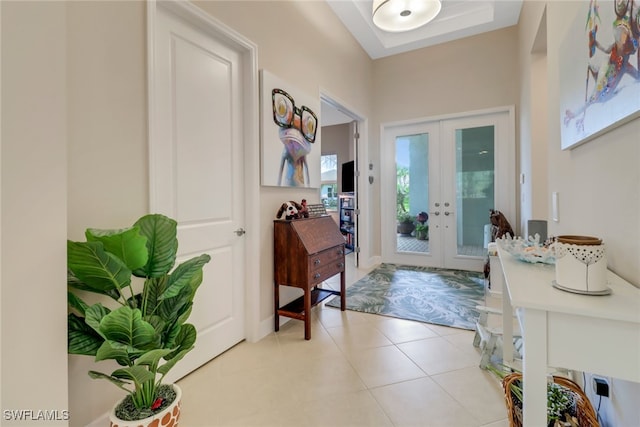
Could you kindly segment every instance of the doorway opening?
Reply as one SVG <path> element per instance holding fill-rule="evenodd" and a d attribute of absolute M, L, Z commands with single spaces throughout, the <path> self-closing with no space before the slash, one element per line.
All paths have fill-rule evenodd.
<path fill-rule="evenodd" d="M 348 252 L 352 252 L 355 266 L 359 266 L 360 248 L 360 223 L 365 219 L 360 216 L 360 203 L 362 194 L 359 190 L 359 178 L 360 174 L 359 155 L 362 148 L 360 142 L 360 129 L 364 119 L 340 102 L 329 95 L 321 94 L 321 115 L 320 119 L 322 140 L 322 161 L 320 197 L 327 210 L 334 218 L 345 238 L 346 247 Z"/>

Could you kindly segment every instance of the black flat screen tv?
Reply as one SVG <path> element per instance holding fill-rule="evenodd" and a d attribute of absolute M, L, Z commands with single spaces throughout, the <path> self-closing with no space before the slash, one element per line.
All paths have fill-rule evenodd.
<path fill-rule="evenodd" d="M 343 163 L 341 172 L 342 174 L 341 191 L 345 193 L 353 192 L 355 191 L 354 184 L 354 161 L 348 161 L 350 162 Z"/>

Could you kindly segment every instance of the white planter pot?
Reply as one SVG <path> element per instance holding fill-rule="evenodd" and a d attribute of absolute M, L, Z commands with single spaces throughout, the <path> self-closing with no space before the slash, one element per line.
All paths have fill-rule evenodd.
<path fill-rule="evenodd" d="M 607 272 L 607 260 L 605 252 L 605 248 L 603 244 L 584 244 L 564 243 L 560 239 L 552 245 L 556 257 L 555 270 L 555 287 L 572 292 L 584 294 L 603 295 L 609 293 L 609 289 L 606 282 Z"/>
<path fill-rule="evenodd" d="M 176 393 L 176 397 L 172 404 L 170 405 L 162 411 L 150 417 L 140 420 L 127 421 L 118 419 L 115 414 L 115 408 L 121 403 L 119 402 L 115 405 L 111 411 L 110 416 L 110 427 L 177 427 L 181 409 L 181 395 L 182 393 L 180 387 L 175 384 L 172 384 L 173 388 Z"/>

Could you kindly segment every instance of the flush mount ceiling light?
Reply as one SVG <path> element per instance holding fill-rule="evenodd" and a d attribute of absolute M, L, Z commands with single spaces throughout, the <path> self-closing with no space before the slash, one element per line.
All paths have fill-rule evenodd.
<path fill-rule="evenodd" d="M 373 21 L 376 26 L 381 29 L 390 32 L 400 32 L 412 30 L 421 27 L 436 17 L 440 11 L 442 3 L 438 0 L 373 0 Z"/>

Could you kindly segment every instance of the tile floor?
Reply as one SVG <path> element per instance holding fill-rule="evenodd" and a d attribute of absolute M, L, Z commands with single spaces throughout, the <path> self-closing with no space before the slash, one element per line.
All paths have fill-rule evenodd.
<path fill-rule="evenodd" d="M 184 427 L 209 426 L 323 426 L 449 426 L 453 427 L 476 426 L 507 427 L 506 411 L 500 384 L 492 375 L 478 368 L 480 356 L 478 350 L 472 346 L 473 332 L 375 315 L 337 309 L 320 305 L 313 308 L 312 337 L 308 342 L 303 339 L 303 322 L 293 319 L 282 325 L 279 332 L 270 334 L 257 343 L 242 342 L 178 382 L 184 395 L 180 426 Z M 368 272 L 352 268 L 347 271 L 347 284 L 352 283 Z M 337 288 L 337 282 L 329 281 L 328 286 Z"/>

